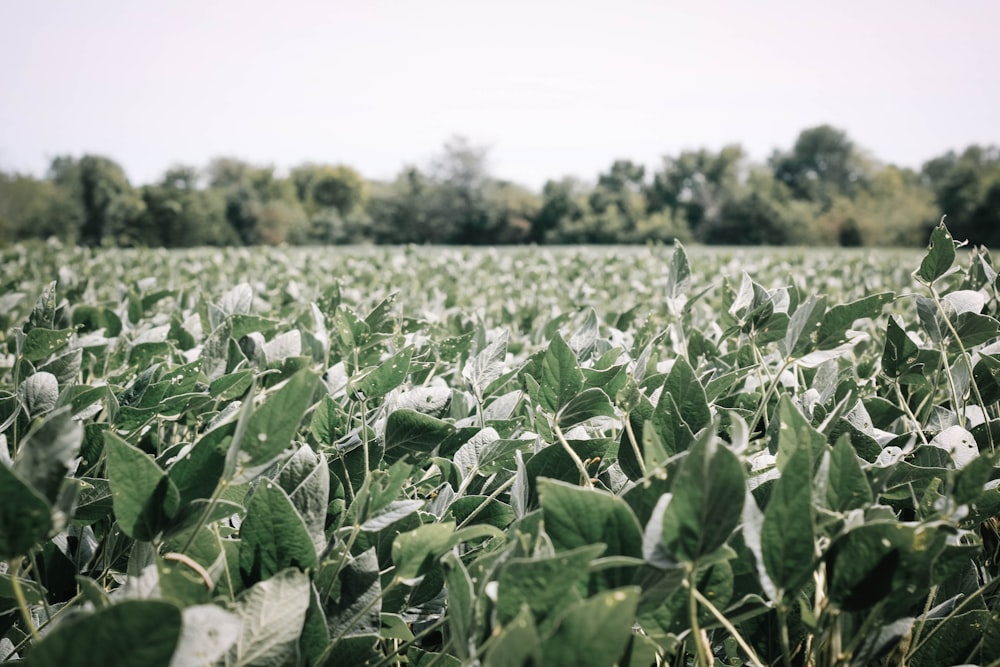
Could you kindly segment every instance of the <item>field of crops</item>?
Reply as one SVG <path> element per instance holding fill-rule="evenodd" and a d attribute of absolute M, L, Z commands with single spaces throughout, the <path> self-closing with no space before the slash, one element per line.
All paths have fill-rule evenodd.
<path fill-rule="evenodd" d="M 0 249 L 0 659 L 42 666 L 335 665 L 633 666 L 662 665 L 1000 665 L 998 586 L 1000 479 L 994 447 L 1000 443 L 1000 309 L 997 275 L 987 252 L 959 249 L 942 226 L 926 252 L 616 248 L 287 248 L 172 251 L 80 249 L 53 245 Z"/>

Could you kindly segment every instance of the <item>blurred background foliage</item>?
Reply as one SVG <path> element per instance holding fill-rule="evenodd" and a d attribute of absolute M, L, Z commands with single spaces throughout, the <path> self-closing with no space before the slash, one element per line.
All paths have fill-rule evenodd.
<path fill-rule="evenodd" d="M 789 151 L 776 151 L 763 163 L 754 163 L 739 144 L 667 155 L 654 170 L 626 159 L 616 161 L 589 183 L 570 176 L 547 181 L 540 192 L 492 176 L 487 148 L 455 136 L 426 166 L 406 165 L 391 182 L 370 181 L 347 165 L 306 163 L 285 172 L 230 157 L 218 157 L 202 168 L 185 165 L 172 166 L 158 182 L 135 187 L 119 164 L 104 156 L 56 156 L 44 178 L 0 171 L 0 243 L 52 238 L 90 246 L 182 247 L 212 245 L 337 244 L 370 243 L 511 244 L 698 242 L 709 244 L 797 244 L 903 246 L 922 244 L 943 214 L 956 238 L 968 238 L 972 244 L 1000 245 L 1000 147 L 974 145 L 930 159 L 919 171 L 879 162 L 837 128 L 824 125 L 803 130 Z"/>

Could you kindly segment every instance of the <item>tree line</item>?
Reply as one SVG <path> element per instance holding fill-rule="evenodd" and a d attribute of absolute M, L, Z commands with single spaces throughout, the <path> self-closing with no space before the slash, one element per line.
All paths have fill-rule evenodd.
<path fill-rule="evenodd" d="M 52 160 L 45 178 L 0 171 L 0 244 L 55 237 L 65 242 L 91 245 L 178 247 L 209 245 L 395 243 L 484 244 L 539 243 L 636 243 L 681 241 L 724 244 L 920 245 L 943 214 L 956 237 L 1000 248 L 1000 147 L 974 145 L 933 158 L 916 170 L 879 162 L 837 128 L 825 125 L 802 130 L 790 150 L 777 150 L 763 163 L 752 162 L 739 144 L 666 156 L 654 171 L 629 160 L 617 160 L 591 183 L 571 177 L 547 181 L 540 193 L 491 175 L 487 149 L 457 137 L 447 142 L 438 156 L 425 165 L 404 167 L 392 182 L 368 181 L 348 165 L 305 163 L 281 174 L 274 167 L 217 157 L 204 168 L 176 165 L 154 183 L 133 187 L 121 166 L 102 155 L 61 156 Z"/>

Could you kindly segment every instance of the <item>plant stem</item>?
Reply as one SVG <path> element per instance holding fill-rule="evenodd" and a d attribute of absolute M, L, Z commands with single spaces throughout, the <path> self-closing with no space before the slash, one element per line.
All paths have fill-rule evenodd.
<path fill-rule="evenodd" d="M 696 578 L 697 568 L 693 563 L 685 583 L 689 589 L 689 603 L 688 607 L 690 628 L 692 638 L 695 643 L 696 663 L 697 667 L 712 667 L 711 650 L 707 643 L 707 638 L 703 636 L 698 620 L 698 602 L 695 594 L 696 588 Z"/>
<path fill-rule="evenodd" d="M 9 561 L 8 571 L 12 585 L 16 601 L 24 622 L 33 641 L 38 642 L 40 638 L 38 631 L 35 625 L 22 587 L 20 582 L 19 573 L 21 558 L 16 558 Z"/>
<path fill-rule="evenodd" d="M 752 663 L 756 667 L 764 667 L 764 663 L 760 659 L 732 623 L 696 588 L 692 588 L 691 590 L 695 599 L 707 609 L 716 619 L 730 634 L 747 655 Z"/>
<path fill-rule="evenodd" d="M 630 413 L 626 413 L 624 416 L 624 427 L 632 448 L 642 476 L 646 476 L 646 470 L 645 463 L 630 420 Z"/>
<path fill-rule="evenodd" d="M 489 495 L 468 515 L 457 525 L 456 530 L 463 528 L 488 505 L 491 501 L 495 499 L 508 488 L 512 486 L 517 476 L 512 476 Z"/>
<path fill-rule="evenodd" d="M 922 426 L 910 408 L 907 401 L 902 393 L 898 380 L 894 380 L 893 383 L 899 404 L 913 424 L 920 438 L 924 445 L 930 445 L 924 434 Z"/>
<path fill-rule="evenodd" d="M 572 448 L 569 444 L 555 419 L 552 423 L 555 435 L 564 449 L 569 455 L 580 472 L 582 484 L 588 488 L 593 488 L 589 473 L 579 456 Z"/>
<path fill-rule="evenodd" d="M 776 610 L 779 624 L 779 639 L 782 650 L 782 664 L 786 667 L 791 667 L 791 649 L 788 629 L 787 616 L 787 609 L 785 606 L 784 591 L 778 590 L 778 602 L 776 606 Z"/>
<path fill-rule="evenodd" d="M 386 667 L 392 663 L 392 659 L 428 635 L 447 623 L 447 617 L 443 616 L 409 640 L 399 643 L 395 648 L 372 667 Z"/>

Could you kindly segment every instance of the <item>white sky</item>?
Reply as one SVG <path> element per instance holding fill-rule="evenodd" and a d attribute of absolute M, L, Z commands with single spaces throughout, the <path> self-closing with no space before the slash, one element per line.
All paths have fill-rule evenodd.
<path fill-rule="evenodd" d="M 53 155 L 96 152 L 120 161 L 135 184 L 155 180 L 173 163 L 205 165 L 212 156 L 229 155 L 286 168 L 307 160 L 349 164 L 369 178 L 392 178 L 405 163 L 425 164 L 456 132 L 490 149 L 494 175 L 538 188 L 548 178 L 572 174 L 591 180 L 619 157 L 657 166 L 663 154 L 738 141 L 759 161 L 776 148 L 789 148 L 800 130 L 827 121 L 884 161 L 916 167 L 932 156 L 973 143 L 1000 143 L 1000 0 L 697 1 L 557 0 L 531 2 L 272 0 L 0 0 L 0 168 L 42 173 Z"/>

